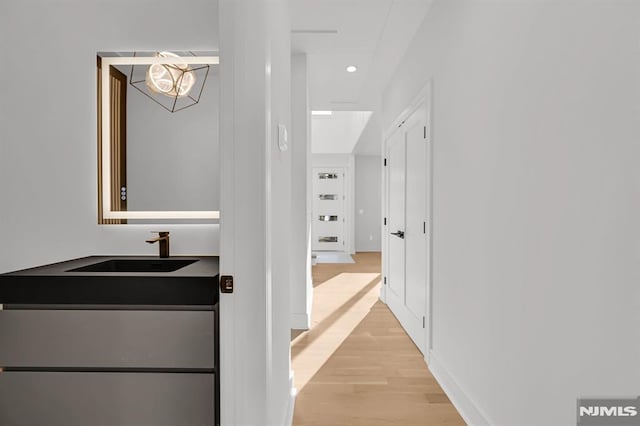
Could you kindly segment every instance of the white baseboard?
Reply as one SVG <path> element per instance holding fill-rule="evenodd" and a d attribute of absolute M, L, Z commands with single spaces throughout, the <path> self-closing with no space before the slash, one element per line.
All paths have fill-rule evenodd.
<path fill-rule="evenodd" d="M 290 373 L 290 391 L 285 421 L 283 424 L 285 426 L 292 426 L 293 422 L 293 418 L 295 406 L 295 402 L 297 391 L 294 385 L 294 374 L 292 370 Z"/>
<path fill-rule="evenodd" d="M 457 383 L 445 367 L 434 354 L 431 350 L 428 359 L 428 367 L 433 375 L 466 423 L 471 426 L 488 426 L 491 424 L 475 404 Z"/>
<path fill-rule="evenodd" d="M 310 327 L 310 316 L 305 313 L 301 314 L 293 313 L 291 316 L 291 328 L 301 330 L 308 330 Z"/>

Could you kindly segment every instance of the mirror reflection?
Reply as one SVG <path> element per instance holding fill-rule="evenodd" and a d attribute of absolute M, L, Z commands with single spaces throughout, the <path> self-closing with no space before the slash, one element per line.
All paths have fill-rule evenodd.
<path fill-rule="evenodd" d="M 99 83 L 99 135 L 104 135 L 102 128 L 105 115 L 101 110 L 108 105 L 109 111 L 108 147 L 102 145 L 104 140 L 99 140 L 101 154 L 108 148 L 109 167 L 100 159 L 99 185 L 104 193 L 106 178 L 111 182 L 108 199 L 101 195 L 100 212 L 104 213 L 105 200 L 110 201 L 110 210 L 117 212 L 127 212 L 127 217 L 122 219 L 98 218 L 104 223 L 150 223 L 211 222 L 211 219 L 197 219 L 168 214 L 171 218 L 163 218 L 151 212 L 211 212 L 219 210 L 219 161 L 218 157 L 219 99 L 218 65 L 212 64 L 185 63 L 139 64 L 134 62 L 137 58 L 178 60 L 189 57 L 192 62 L 199 57 L 211 56 L 210 52 L 197 53 L 160 51 L 140 53 L 107 52 L 98 54 L 98 81 L 103 83 L 102 72 L 109 72 L 108 104 L 101 99 L 104 91 Z M 118 58 L 117 62 L 126 62 L 105 66 L 112 58 Z M 150 212 L 146 215 L 135 216 L 133 212 Z"/>

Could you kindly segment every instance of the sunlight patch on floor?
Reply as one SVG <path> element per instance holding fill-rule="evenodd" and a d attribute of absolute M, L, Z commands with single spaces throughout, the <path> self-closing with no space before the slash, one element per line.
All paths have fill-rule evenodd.
<path fill-rule="evenodd" d="M 314 289 L 312 316 L 312 326 L 310 330 L 299 335 L 293 340 L 291 349 L 292 361 L 292 367 L 295 373 L 295 386 L 299 393 L 302 389 L 368 313 L 379 297 L 380 287 L 380 273 L 341 273 Z"/>

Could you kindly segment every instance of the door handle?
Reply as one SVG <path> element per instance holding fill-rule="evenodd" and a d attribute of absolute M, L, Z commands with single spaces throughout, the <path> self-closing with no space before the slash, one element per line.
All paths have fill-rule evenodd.
<path fill-rule="evenodd" d="M 404 232 L 402 231 L 398 231 L 396 232 L 392 232 L 391 235 L 394 235 L 402 239 L 404 239 Z"/>

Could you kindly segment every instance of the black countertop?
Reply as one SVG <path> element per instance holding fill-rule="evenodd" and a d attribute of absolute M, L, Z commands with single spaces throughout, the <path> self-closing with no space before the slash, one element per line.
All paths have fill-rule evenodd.
<path fill-rule="evenodd" d="M 8 273 L 0 275 L 0 304 L 11 305 L 38 305 L 42 304 L 55 305 L 124 305 L 209 306 L 215 305 L 219 298 L 218 284 L 219 262 L 218 256 L 175 256 L 170 259 L 196 259 L 198 261 L 172 272 L 70 272 L 70 270 L 113 259 L 161 259 L 150 256 L 91 256 Z"/>

